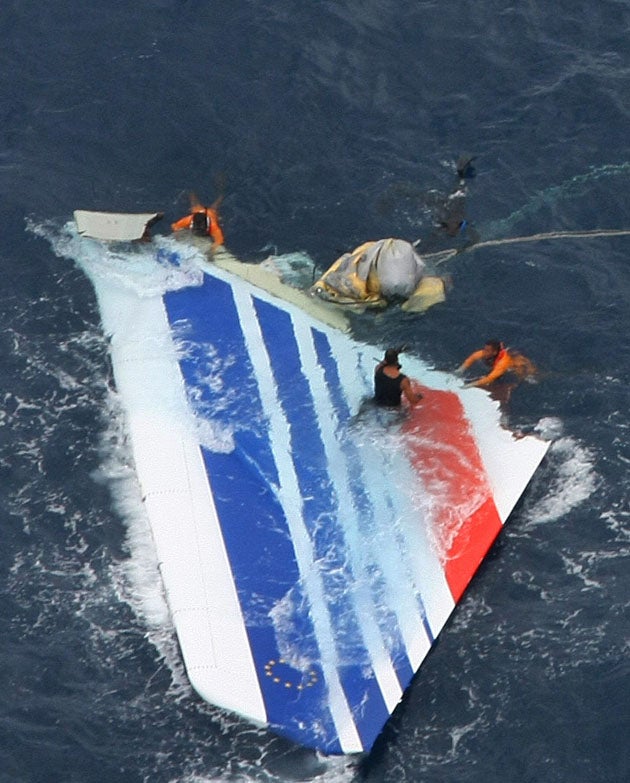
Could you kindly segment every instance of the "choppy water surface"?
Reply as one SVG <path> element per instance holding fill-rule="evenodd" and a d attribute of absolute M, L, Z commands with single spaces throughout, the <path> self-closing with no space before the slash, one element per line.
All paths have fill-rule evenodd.
<path fill-rule="evenodd" d="M 46 6 L 23 0 L 0 7 L 0 178 L 2 291 L 0 449 L 2 552 L 0 780 L 15 781 L 374 781 L 621 781 L 628 778 L 628 425 L 630 287 L 627 238 L 564 239 L 484 248 L 457 256 L 444 264 L 454 283 L 447 301 L 422 317 L 392 310 L 353 318 L 355 336 L 382 345 L 402 342 L 437 367 L 451 368 L 488 337 L 502 338 L 534 359 L 544 372 L 540 382 L 516 390 L 507 415 L 513 425 L 554 439 L 548 456 L 373 752 L 366 759 L 321 759 L 200 702 L 187 683 L 161 591 L 91 286 L 62 238 L 73 209 L 164 210 L 161 232 L 186 209 L 189 188 L 211 201 L 224 186 L 223 219 L 228 246 L 242 258 L 258 262 L 271 254 L 305 253 L 320 270 L 363 240 L 391 235 L 430 242 L 435 203 L 454 186 L 454 161 L 461 152 L 475 153 L 477 176 L 469 182 L 465 215 L 484 239 L 583 229 L 630 228 L 628 114 L 628 2 L 482 4 L 380 1 L 191 3 L 186 0 L 118 0 L 101 7 L 65 0 Z"/>

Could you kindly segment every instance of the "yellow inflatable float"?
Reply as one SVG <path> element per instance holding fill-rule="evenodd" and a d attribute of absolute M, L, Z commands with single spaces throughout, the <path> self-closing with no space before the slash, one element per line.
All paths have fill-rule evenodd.
<path fill-rule="evenodd" d="M 402 309 L 414 312 L 423 312 L 433 305 L 445 300 L 446 282 L 440 277 L 427 274 L 426 264 L 412 244 L 402 239 L 387 238 L 379 240 L 366 242 L 338 258 L 326 272 L 311 287 L 310 294 L 326 301 L 359 309 L 384 307 L 393 301 L 403 301 Z"/>

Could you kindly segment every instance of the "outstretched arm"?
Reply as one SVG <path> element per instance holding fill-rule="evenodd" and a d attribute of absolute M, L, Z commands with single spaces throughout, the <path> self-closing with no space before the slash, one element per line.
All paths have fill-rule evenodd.
<path fill-rule="evenodd" d="M 192 215 L 188 215 L 171 224 L 172 231 L 176 231 L 189 228 L 191 224 L 192 220 Z"/>
<path fill-rule="evenodd" d="M 480 387 L 487 386 L 507 372 L 511 367 L 511 361 L 509 356 L 506 352 L 505 355 L 497 361 L 490 372 L 486 375 L 469 384 L 472 386 Z"/>
<path fill-rule="evenodd" d="M 456 372 L 460 373 L 463 372 L 471 366 L 476 362 L 482 360 L 484 357 L 484 353 L 481 349 L 474 352 L 467 357 L 457 369 Z"/>
<path fill-rule="evenodd" d="M 421 393 L 417 393 L 413 391 L 409 378 L 405 377 L 401 384 L 401 388 L 406 398 L 410 405 L 414 405 L 418 402 L 423 399 L 423 395 Z"/>

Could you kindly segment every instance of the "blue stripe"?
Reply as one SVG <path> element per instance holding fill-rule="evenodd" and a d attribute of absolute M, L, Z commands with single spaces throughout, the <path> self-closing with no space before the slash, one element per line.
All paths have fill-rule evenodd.
<path fill-rule="evenodd" d="M 332 352 L 328 338 L 322 331 L 312 328 L 312 334 L 318 360 L 323 369 L 327 388 L 341 431 L 339 440 L 346 455 L 350 481 L 350 489 L 357 512 L 357 517 L 362 523 L 365 534 L 369 536 L 375 523 L 374 509 L 365 488 L 365 478 L 362 468 L 362 461 L 356 443 L 348 434 L 347 429 L 352 420 L 352 413 L 344 395 L 337 364 Z M 383 641 L 388 649 L 389 654 L 402 690 L 410 683 L 414 673 L 398 623 L 396 615 L 379 597 L 383 595 L 385 578 L 380 575 L 380 569 L 375 565 L 373 578 L 369 581 L 375 602 L 379 610 L 376 614 Z"/>
<path fill-rule="evenodd" d="M 284 512 L 275 495 L 279 475 L 271 448 L 267 421 L 229 283 L 208 276 L 202 287 L 169 293 L 165 297 L 169 319 L 184 346 L 180 363 L 194 410 L 226 428 L 240 427 L 233 435 L 235 448 L 229 455 L 202 449 L 217 508 L 271 727 L 288 737 L 333 753 L 340 744 L 327 706 L 321 668 L 317 663 L 301 674 L 282 662 L 269 612 L 288 594 L 293 614 L 290 621 L 301 655 L 315 663 L 321 658 L 308 610 L 308 599 L 300 593 L 299 573 Z M 327 566 L 321 571 L 341 660 L 339 675 L 365 748 L 369 748 L 389 716 L 365 649 L 351 594 L 353 575 L 347 565 L 346 546 L 338 520 L 338 502 L 320 431 L 308 381 L 303 374 L 291 318 L 285 311 L 255 297 L 255 305 L 283 409 L 291 430 L 294 466 L 304 500 L 303 517 L 311 536 L 316 556 Z M 340 428 L 346 425 L 351 417 L 327 337 L 319 329 L 312 329 L 313 341 Z M 402 689 L 410 682 L 413 673 L 393 611 L 384 616 L 385 605 L 381 600 L 376 615 Z M 347 452 L 352 500 L 359 520 L 374 520 L 357 446 L 340 432 L 339 442 Z M 371 587 L 375 594 L 381 585 L 374 576 Z M 244 540 L 252 543 L 251 550 L 243 546 Z M 310 739 L 305 726 L 313 726 Z"/>
<path fill-rule="evenodd" d="M 390 715 L 384 700 L 372 669 L 369 653 L 363 645 L 361 629 L 352 598 L 354 580 L 339 519 L 338 499 L 317 421 L 317 416 L 308 381 L 304 375 L 291 319 L 288 313 L 256 297 L 255 307 L 277 386 L 280 402 L 290 428 L 292 456 L 303 500 L 303 518 L 311 538 L 329 603 L 328 607 L 342 664 L 339 669 L 341 681 L 363 743 L 368 748 Z"/>
<path fill-rule="evenodd" d="M 248 355 L 230 285 L 207 275 L 203 286 L 168 293 L 164 298 L 170 323 L 185 342 L 179 362 L 193 409 L 215 423 L 233 429 L 234 449 L 228 454 L 201 448 L 242 610 L 270 726 L 290 739 L 317 747 L 328 753 L 341 752 L 336 730 L 326 701 L 318 646 L 309 612 L 311 608 L 300 588 L 300 578 L 286 518 L 276 495 L 278 474 L 269 441 L 269 432 L 252 365 Z M 292 638 L 283 640 L 293 650 L 299 642 L 299 656 L 313 663 L 300 672 L 283 662 L 270 612 L 289 597 Z"/>
<path fill-rule="evenodd" d="M 339 377 L 338 368 L 327 337 L 323 332 L 313 328 L 314 341 L 319 361 L 324 370 L 328 391 L 339 421 L 343 425 L 351 425 L 353 417 L 343 392 L 343 387 Z M 342 445 L 349 453 L 348 464 L 352 473 L 351 489 L 357 496 L 357 505 L 362 515 L 369 515 L 371 522 L 374 518 L 374 511 L 365 488 L 365 479 L 363 475 L 361 454 L 352 438 L 341 438 Z M 401 636 L 397 628 L 398 637 L 391 649 L 392 658 L 401 685 L 404 689 L 413 678 L 414 672 Z M 428 622 L 422 597 L 418 594 L 416 599 L 424 630 L 431 645 L 435 638 Z M 385 495 L 392 519 L 396 519 L 397 513 L 393 506 L 390 495 Z M 390 618 L 393 625 L 385 625 L 382 630 L 398 626 L 394 618 Z M 405 542 L 401 540 L 400 545 L 404 550 Z M 388 639 L 388 634 L 384 631 L 384 639 Z"/>

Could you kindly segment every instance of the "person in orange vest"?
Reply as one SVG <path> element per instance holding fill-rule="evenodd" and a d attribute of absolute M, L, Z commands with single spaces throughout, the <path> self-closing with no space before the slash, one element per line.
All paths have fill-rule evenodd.
<path fill-rule="evenodd" d="M 519 381 L 532 376 L 537 372 L 535 365 L 526 357 L 518 352 L 506 347 L 503 342 L 496 340 L 488 340 L 483 348 L 470 354 L 456 370 L 456 374 L 461 374 L 474 364 L 480 361 L 485 363 L 489 370 L 484 376 L 466 384 L 466 386 L 487 387 L 500 378 L 509 374 Z"/>
<path fill-rule="evenodd" d="M 210 207 L 206 207 L 201 204 L 194 195 L 191 195 L 191 213 L 177 221 L 171 224 L 172 231 L 177 231 L 185 229 L 190 229 L 194 235 L 201 236 L 210 236 L 215 246 L 224 244 L 224 236 L 219 222 L 217 209 L 222 198 L 217 199 Z"/>

